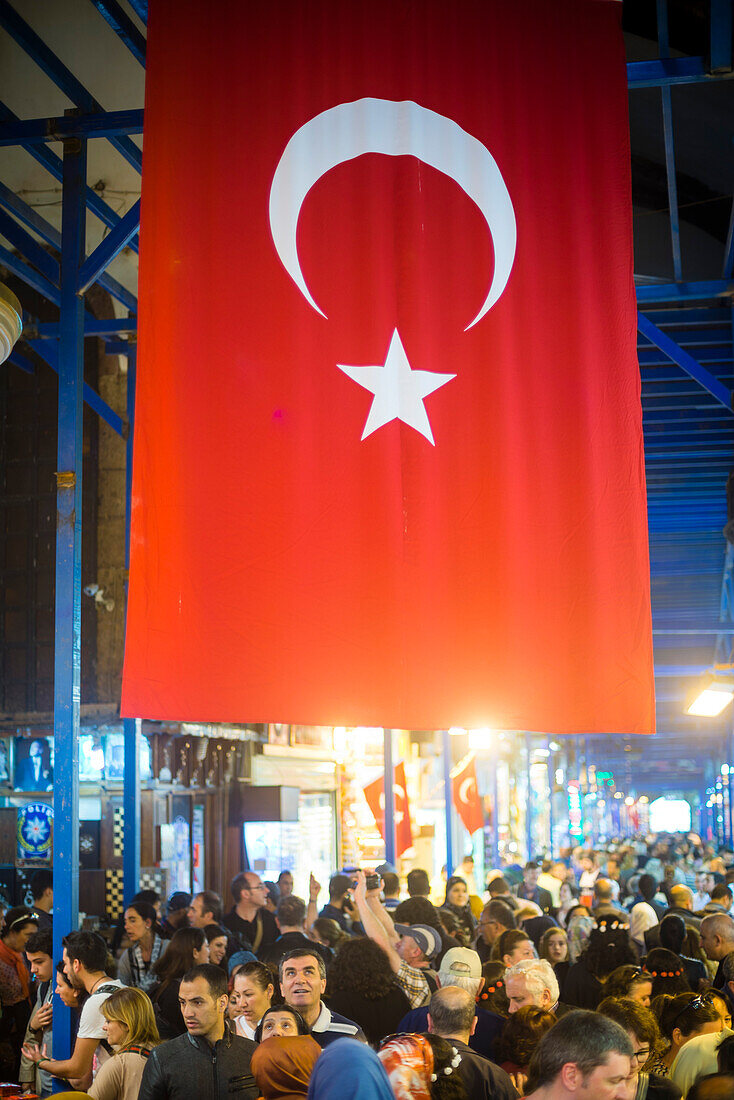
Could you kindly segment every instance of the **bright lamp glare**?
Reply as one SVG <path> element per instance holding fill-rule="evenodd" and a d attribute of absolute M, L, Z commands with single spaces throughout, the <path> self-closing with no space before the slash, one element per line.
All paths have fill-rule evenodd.
<path fill-rule="evenodd" d="M 687 709 L 687 713 L 696 716 L 713 717 L 719 715 L 734 698 L 734 686 L 727 684 L 714 682 L 705 687 Z"/>

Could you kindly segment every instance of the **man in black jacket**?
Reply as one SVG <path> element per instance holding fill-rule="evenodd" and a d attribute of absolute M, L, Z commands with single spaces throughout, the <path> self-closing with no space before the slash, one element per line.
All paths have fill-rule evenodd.
<path fill-rule="evenodd" d="M 475 1002 L 467 991 L 455 986 L 446 986 L 433 994 L 428 1012 L 428 1030 L 451 1043 L 462 1059 L 456 1069 L 465 1086 L 467 1094 L 473 1100 L 513 1100 L 518 1094 L 508 1074 L 486 1058 L 473 1051 L 468 1045 L 470 1037 L 476 1027 Z"/>
<path fill-rule="evenodd" d="M 227 978 L 219 967 L 207 963 L 193 967 L 181 980 L 179 1000 L 187 1033 L 153 1049 L 145 1065 L 138 1100 L 217 1100 L 255 1100 L 260 1094 L 249 1065 L 257 1044 L 234 1033 L 225 1021 L 225 1014 L 228 1003 Z"/>

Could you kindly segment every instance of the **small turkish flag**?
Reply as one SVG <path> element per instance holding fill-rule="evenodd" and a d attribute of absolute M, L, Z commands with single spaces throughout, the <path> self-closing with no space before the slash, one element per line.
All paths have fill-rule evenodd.
<path fill-rule="evenodd" d="M 394 769 L 393 787 L 396 842 L 396 855 L 400 857 L 413 843 L 404 763 L 400 763 Z M 384 777 L 381 777 L 364 787 L 364 795 L 372 812 L 383 840 L 385 839 L 385 827 L 384 814 L 385 806 Z"/>
<path fill-rule="evenodd" d="M 481 802 L 478 791 L 474 755 L 470 754 L 461 761 L 451 774 L 453 803 L 464 825 L 470 834 L 483 827 L 484 821 Z"/>

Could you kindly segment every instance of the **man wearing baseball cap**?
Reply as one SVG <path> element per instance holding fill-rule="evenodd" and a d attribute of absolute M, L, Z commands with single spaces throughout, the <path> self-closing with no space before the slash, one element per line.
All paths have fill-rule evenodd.
<path fill-rule="evenodd" d="M 468 994 L 475 1005 L 475 1025 L 468 1040 L 469 1046 L 478 1054 L 486 1058 L 493 1058 L 495 1042 L 502 1032 L 506 1022 L 503 1017 L 477 1006 L 476 1002 L 484 983 L 479 955 L 472 949 L 460 947 L 449 950 L 443 957 L 438 974 L 438 980 L 441 987 L 458 987 Z M 400 1022 L 398 1032 L 421 1033 L 428 1029 L 429 1006 L 424 1005 L 409 1012 Z"/>
<path fill-rule="evenodd" d="M 380 902 L 380 888 L 368 891 L 364 873 L 358 870 L 355 874 L 356 884 L 353 895 L 366 935 L 380 946 L 387 956 L 396 981 L 405 994 L 412 1008 L 429 1003 L 432 989 L 437 987 L 436 975 L 431 969 L 431 961 L 440 953 L 441 941 L 436 930 L 427 925 L 394 925 L 389 915 Z"/>

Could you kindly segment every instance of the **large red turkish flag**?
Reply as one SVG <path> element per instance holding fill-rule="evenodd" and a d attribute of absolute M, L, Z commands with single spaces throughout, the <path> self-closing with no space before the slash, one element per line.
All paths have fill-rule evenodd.
<path fill-rule="evenodd" d="M 404 762 L 394 766 L 394 779 L 393 786 L 396 848 L 396 856 L 400 856 L 408 849 L 412 847 L 413 839 Z M 385 798 L 384 776 L 373 781 L 365 787 L 363 792 L 373 815 L 381 836 L 385 841 Z"/>
<path fill-rule="evenodd" d="M 625 68 L 620 4 L 603 0 L 420 0 L 220 0 L 210 9 L 196 0 L 159 0 L 151 5 L 147 78 L 131 566 L 123 713 L 156 718 L 429 728 L 488 726 L 553 732 L 653 731 L 654 709 L 645 492 L 634 296 Z"/>

